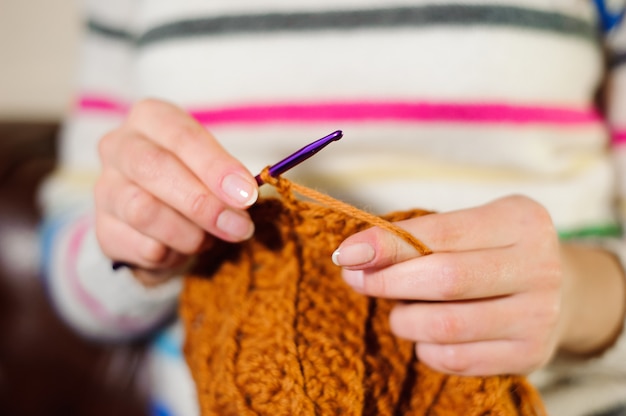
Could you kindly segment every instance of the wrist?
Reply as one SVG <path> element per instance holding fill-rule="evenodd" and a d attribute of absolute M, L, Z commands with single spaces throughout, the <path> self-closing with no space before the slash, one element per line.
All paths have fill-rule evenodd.
<path fill-rule="evenodd" d="M 560 351 L 577 355 L 586 356 L 598 354 L 610 346 L 621 333 L 626 309 L 626 282 L 621 265 L 617 258 L 609 252 L 598 248 L 581 245 L 564 245 L 562 249 L 564 280 L 562 305 L 563 309 L 563 322 L 559 342 Z"/>

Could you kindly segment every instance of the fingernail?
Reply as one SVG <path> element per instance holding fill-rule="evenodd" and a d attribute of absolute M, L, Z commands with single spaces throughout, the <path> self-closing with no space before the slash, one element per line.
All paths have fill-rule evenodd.
<path fill-rule="evenodd" d="M 241 175 L 233 172 L 224 178 L 221 185 L 224 192 L 235 202 L 244 206 L 249 206 L 256 202 L 258 195 L 258 189 Z"/>
<path fill-rule="evenodd" d="M 353 245 L 340 246 L 332 255 L 332 260 L 336 265 L 344 267 L 356 266 L 367 263 L 373 260 L 375 256 L 375 250 L 370 244 L 364 243 L 351 244 Z"/>
<path fill-rule="evenodd" d="M 215 225 L 222 231 L 236 240 L 244 240 L 252 236 L 254 229 L 254 225 L 248 217 L 244 215 L 228 209 L 226 209 L 219 214 Z"/>
<path fill-rule="evenodd" d="M 350 270 L 344 269 L 342 272 L 342 276 L 345 282 L 349 285 L 355 289 L 360 290 L 364 287 L 364 272 L 361 270 Z"/>

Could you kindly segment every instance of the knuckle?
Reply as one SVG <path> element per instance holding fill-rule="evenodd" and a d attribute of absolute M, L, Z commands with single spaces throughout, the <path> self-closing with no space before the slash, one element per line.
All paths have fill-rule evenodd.
<path fill-rule="evenodd" d="M 431 336 L 434 342 L 441 343 L 453 342 L 459 340 L 464 327 L 460 318 L 452 314 L 445 313 L 435 317 L 434 317 L 430 328 Z"/>
<path fill-rule="evenodd" d="M 543 220 L 549 220 L 550 216 L 547 210 L 540 204 L 534 200 L 527 197 L 521 196 L 517 196 L 520 200 L 520 205 L 522 205 L 532 218 Z"/>
<path fill-rule="evenodd" d="M 181 253 L 189 255 L 197 253 L 201 250 L 204 245 L 205 235 L 201 230 L 197 229 L 190 232 L 187 232 L 185 237 L 186 241 L 180 244 L 180 248 L 179 250 Z"/>
<path fill-rule="evenodd" d="M 497 201 L 501 204 L 505 204 L 513 209 L 513 210 L 522 212 L 539 207 L 540 205 L 532 199 L 524 195 L 520 194 L 513 194 L 503 198 Z"/>
<path fill-rule="evenodd" d="M 533 320 L 540 329 L 545 333 L 552 333 L 553 329 L 558 325 L 560 318 L 560 314 L 561 306 L 560 301 L 554 300 L 556 301 L 545 301 L 540 304 L 535 306 L 532 316 Z"/>
<path fill-rule="evenodd" d="M 523 359 L 520 363 L 519 373 L 529 373 L 545 366 L 550 361 L 550 354 L 545 353 L 548 349 L 546 343 L 539 340 L 525 342 L 523 346 L 524 354 L 522 354 Z"/>
<path fill-rule="evenodd" d="M 124 206 L 122 215 L 125 221 L 135 229 L 142 230 L 154 223 L 158 215 L 158 205 L 153 197 L 147 193 L 139 189 L 135 189 L 130 198 Z"/>
<path fill-rule="evenodd" d="M 151 264 L 156 265 L 162 263 L 167 257 L 169 250 L 165 245 L 157 241 L 153 240 L 150 240 L 142 245 L 140 254 L 143 259 Z"/>
<path fill-rule="evenodd" d="M 363 281 L 363 289 L 365 294 L 385 298 L 395 298 L 394 289 L 394 281 L 396 276 L 392 274 L 386 269 L 381 269 L 371 273 L 366 272 Z"/>
<path fill-rule="evenodd" d="M 193 239 L 190 246 L 191 248 L 192 249 L 188 251 L 188 254 L 191 254 L 200 252 L 206 245 L 206 237 L 205 233 L 201 230 L 198 230 L 194 235 Z"/>
<path fill-rule="evenodd" d="M 131 108 L 128 117 L 131 122 L 140 122 L 147 116 L 153 112 L 162 105 L 162 102 L 156 99 L 150 98 L 144 98 L 135 102 Z"/>
<path fill-rule="evenodd" d="M 168 141 L 171 148 L 176 152 L 183 147 L 191 143 L 192 144 L 202 141 L 204 138 L 204 131 L 199 124 L 192 123 L 179 123 L 171 134 Z"/>
<path fill-rule="evenodd" d="M 428 218 L 426 224 L 428 224 L 428 236 L 429 242 L 439 247 L 454 247 L 459 239 L 463 237 L 463 231 L 466 227 L 465 225 L 459 226 L 458 224 L 458 220 L 454 222 L 448 221 L 438 221 L 437 219 L 442 217 L 436 215 Z"/>
<path fill-rule="evenodd" d="M 534 371 L 546 365 L 549 359 L 542 354 L 536 352 L 529 355 L 526 363 L 522 371 L 525 373 Z"/>
<path fill-rule="evenodd" d="M 396 305 L 391 311 L 389 315 L 389 324 L 392 332 L 398 336 L 404 338 L 416 341 L 420 338 L 418 332 L 417 328 L 412 321 L 410 315 L 404 307 Z"/>
<path fill-rule="evenodd" d="M 388 232 L 378 227 L 375 227 L 367 231 L 367 238 L 374 249 L 377 257 L 376 261 L 383 265 L 397 263 L 399 260 L 400 252 L 399 254 L 400 246 L 398 239 Z"/>
<path fill-rule="evenodd" d="M 217 208 L 208 194 L 204 193 L 191 193 L 187 198 L 188 200 L 186 205 L 189 206 L 189 213 L 192 219 L 207 219 L 213 224 L 217 219 Z"/>
<path fill-rule="evenodd" d="M 564 275 L 562 267 L 560 260 L 555 258 L 551 261 L 545 261 L 542 265 L 542 273 L 539 273 L 541 277 L 539 281 L 541 282 L 543 288 L 550 290 L 560 291 L 563 285 Z"/>
<path fill-rule="evenodd" d="M 131 177 L 140 182 L 145 180 L 149 181 L 154 180 L 160 177 L 164 167 L 170 160 L 170 156 L 169 152 L 162 148 L 158 147 L 151 147 L 142 150 L 137 156 L 136 160 L 129 167 Z"/>
<path fill-rule="evenodd" d="M 206 131 L 203 126 L 195 121 L 178 107 L 174 104 L 156 99 L 147 98 L 139 101 L 132 107 L 129 117 L 129 123 L 136 125 L 144 125 L 147 123 L 154 123 L 156 120 L 164 126 L 168 126 L 163 132 L 163 136 L 168 146 L 173 152 L 178 154 L 182 148 L 190 143 L 194 143 L 206 139 Z"/>
<path fill-rule="evenodd" d="M 116 141 L 118 133 L 116 129 L 107 133 L 101 137 L 97 144 L 97 149 L 99 158 L 103 166 L 107 160 L 109 155 L 113 153 L 113 149 Z"/>
<path fill-rule="evenodd" d="M 114 253 L 112 252 L 110 242 L 110 233 L 109 231 L 110 227 L 106 226 L 107 222 L 104 216 L 96 213 L 94 224 L 94 230 L 96 238 L 101 249 L 103 253 L 107 256 L 112 257 Z"/>
<path fill-rule="evenodd" d="M 544 207 L 540 205 L 535 203 L 530 208 L 523 224 L 541 224 L 543 233 L 548 236 L 556 235 L 555 227 L 554 227 L 552 219 L 548 211 Z M 556 238 L 552 239 L 546 239 L 545 241 L 551 242 L 552 240 L 556 241 Z"/>
<path fill-rule="evenodd" d="M 116 210 L 116 203 L 123 197 L 123 193 L 119 191 L 123 190 L 123 186 L 118 179 L 115 172 L 109 169 L 105 168 L 96 179 L 92 190 L 92 194 L 94 203 L 94 209 L 96 213 L 105 212 L 116 217 L 120 214 Z"/>
<path fill-rule="evenodd" d="M 542 293 L 545 295 L 553 295 L 562 291 L 565 277 L 563 267 L 561 263 L 561 259 L 555 256 L 545 256 L 541 259 L 536 259 L 536 262 L 531 266 L 533 267 L 526 276 L 528 285 L 537 293 Z"/>
<path fill-rule="evenodd" d="M 440 295 L 443 300 L 452 300 L 462 298 L 468 290 L 464 282 L 465 270 L 458 264 L 448 260 L 441 265 L 440 273 L 439 286 Z"/>
<path fill-rule="evenodd" d="M 521 195 L 513 195 L 506 198 L 505 201 L 511 208 L 511 212 L 518 212 L 518 222 L 520 226 L 525 227 L 532 225 L 536 227 L 537 224 L 542 224 L 545 226 L 546 230 L 552 233 L 554 228 L 551 216 L 547 209 L 542 205 L 529 197 Z"/>
<path fill-rule="evenodd" d="M 384 287 L 384 284 L 381 283 L 375 275 L 365 275 L 363 281 L 363 293 L 368 295 L 375 296 L 382 296 L 381 291 L 381 287 Z"/>
<path fill-rule="evenodd" d="M 406 259 L 403 253 L 403 241 L 398 238 L 394 236 L 388 236 L 387 239 L 386 247 L 384 248 L 388 253 L 390 264 L 393 264 L 401 262 Z"/>
<path fill-rule="evenodd" d="M 364 293 L 374 296 L 385 297 L 389 297 L 391 288 L 389 283 L 391 278 L 387 272 L 383 270 L 381 270 L 370 274 L 366 273 L 363 280 L 363 289 Z"/>
<path fill-rule="evenodd" d="M 456 345 L 447 345 L 441 346 L 440 365 L 445 372 L 453 374 L 464 374 L 468 372 L 472 363 L 466 353 L 465 355 L 461 346 L 454 344 Z"/>

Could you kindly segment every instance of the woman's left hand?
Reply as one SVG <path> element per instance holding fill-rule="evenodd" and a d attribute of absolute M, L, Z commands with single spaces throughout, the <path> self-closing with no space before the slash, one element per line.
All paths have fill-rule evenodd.
<path fill-rule="evenodd" d="M 421 256 L 409 245 L 386 231 L 374 228 L 355 234 L 342 243 L 333 256 L 335 263 L 343 267 L 343 278 L 357 291 L 367 295 L 404 300 L 391 312 L 390 325 L 396 335 L 416 342 L 416 352 L 420 360 L 434 369 L 448 373 L 467 375 L 519 374 L 528 373 L 546 364 L 555 353 L 568 322 L 562 306 L 566 291 L 560 244 L 550 216 L 543 206 L 525 196 L 510 196 L 482 206 L 448 213 L 428 215 L 396 223 L 417 237 L 434 252 L 429 256 Z"/>

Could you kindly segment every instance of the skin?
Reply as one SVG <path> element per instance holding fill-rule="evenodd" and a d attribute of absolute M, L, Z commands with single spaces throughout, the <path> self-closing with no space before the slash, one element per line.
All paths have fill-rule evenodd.
<path fill-rule="evenodd" d="M 108 257 L 136 265 L 135 275 L 146 284 L 155 284 L 177 273 L 188 261 L 191 256 L 210 248 L 214 238 L 235 242 L 249 238 L 255 230 L 246 209 L 257 200 L 258 190 L 253 176 L 244 166 L 225 151 L 208 131 L 177 106 L 157 100 L 144 100 L 135 105 L 122 126 L 103 137 L 98 144 L 102 171 L 95 187 L 95 227 L 100 247 Z"/>
<path fill-rule="evenodd" d="M 621 329 L 625 305 L 624 277 L 616 258 L 604 251 L 578 246 L 560 244 L 548 212 L 538 203 L 524 196 L 509 196 L 479 207 L 421 217 L 398 223 L 431 248 L 435 254 L 422 257 L 406 243 L 376 227 L 354 235 L 343 242 L 333 256 L 333 261 L 344 267 L 343 278 L 358 292 L 373 296 L 405 300 L 391 312 L 390 322 L 393 333 L 416 342 L 416 353 L 423 362 L 440 371 L 462 375 L 527 374 L 547 364 L 557 351 L 583 355 L 593 354 L 605 348 Z"/>
<path fill-rule="evenodd" d="M 560 350 L 576 354 L 589 354 L 604 348 L 621 328 L 624 311 L 624 280 L 618 263 L 611 255 L 600 250 L 559 244 L 550 216 L 541 205 L 524 196 L 510 196 L 479 207 L 422 217 L 398 223 L 430 247 L 435 254 L 421 257 L 407 244 L 376 227 L 354 235 L 343 242 L 333 256 L 333 261 L 343 268 L 343 278 L 357 291 L 368 295 L 404 300 L 392 312 L 390 319 L 392 329 L 398 336 L 416 341 L 416 353 L 423 362 L 440 371 L 464 375 L 482 375 L 530 372 L 545 365 Z M 146 100 L 136 104 L 122 126 L 103 137 L 99 146 L 102 171 L 95 189 L 95 228 L 101 248 L 109 258 L 134 264 L 133 274 L 146 285 L 156 285 L 179 273 L 195 255 L 210 248 L 215 238 L 236 242 L 249 238 L 255 231 L 246 210 L 258 198 L 258 189 L 253 176 L 243 165 L 225 151 L 209 132 L 178 107 L 158 100 Z"/>

